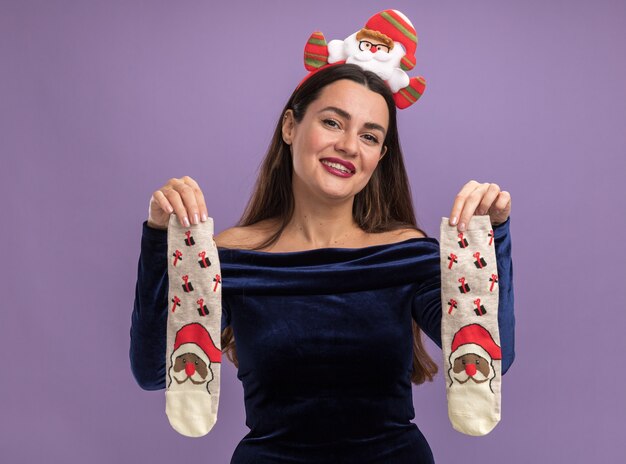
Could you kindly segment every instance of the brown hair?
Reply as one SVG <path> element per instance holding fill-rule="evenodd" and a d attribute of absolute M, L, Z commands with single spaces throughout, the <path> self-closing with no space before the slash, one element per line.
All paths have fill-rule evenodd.
<path fill-rule="evenodd" d="M 353 217 L 360 227 L 369 234 L 407 228 L 419 230 L 426 236 L 426 232 L 418 228 L 414 213 L 410 188 L 403 160 L 396 123 L 396 107 L 390 89 L 380 77 L 353 64 L 339 64 L 317 71 L 298 86 L 285 106 L 278 121 L 267 153 L 262 163 L 253 193 L 237 226 L 248 226 L 266 219 L 277 219 L 280 226 L 277 231 L 254 249 L 262 249 L 276 242 L 291 219 L 294 211 L 294 201 L 292 189 L 292 175 L 293 167 L 289 147 L 282 138 L 282 123 L 285 112 L 291 109 L 297 122 L 301 121 L 309 105 L 316 100 L 324 87 L 340 79 L 348 79 L 362 85 L 385 98 L 389 111 L 389 125 L 383 146 L 387 146 L 387 152 L 379 162 L 367 185 L 355 196 L 353 206 Z M 439 369 L 424 348 L 419 327 L 413 319 L 413 370 L 411 378 L 413 383 L 420 384 L 427 380 L 431 381 Z M 222 350 L 236 367 L 238 363 L 232 327 L 227 326 L 222 333 L 221 342 Z"/>
<path fill-rule="evenodd" d="M 383 42 L 391 51 L 394 46 L 393 40 L 386 35 L 377 31 L 371 30 L 366 28 L 362 28 L 356 35 L 356 39 L 360 41 L 364 38 L 369 38 Z"/>

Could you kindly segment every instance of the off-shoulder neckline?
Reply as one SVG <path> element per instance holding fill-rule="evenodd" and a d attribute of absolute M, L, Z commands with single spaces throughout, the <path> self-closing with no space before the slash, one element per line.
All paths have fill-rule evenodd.
<path fill-rule="evenodd" d="M 321 253 L 342 253 L 353 253 L 362 252 L 370 250 L 382 250 L 408 244 L 414 242 L 421 242 L 423 241 L 427 243 L 438 244 L 438 240 L 433 237 L 414 237 L 401 241 L 355 248 L 345 247 L 328 247 L 303 250 L 280 252 L 276 252 L 236 248 L 232 248 L 217 246 L 218 251 L 227 251 L 254 255 L 267 256 L 294 256 Z"/>

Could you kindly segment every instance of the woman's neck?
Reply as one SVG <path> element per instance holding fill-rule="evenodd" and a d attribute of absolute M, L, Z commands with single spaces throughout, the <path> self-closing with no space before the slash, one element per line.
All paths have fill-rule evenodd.
<path fill-rule="evenodd" d="M 355 222 L 352 215 L 353 199 L 332 203 L 323 203 L 312 200 L 307 201 L 296 197 L 293 216 L 283 232 L 282 238 L 299 248 L 306 249 L 311 249 L 342 246 L 348 246 L 351 242 L 361 239 L 364 233 Z"/>

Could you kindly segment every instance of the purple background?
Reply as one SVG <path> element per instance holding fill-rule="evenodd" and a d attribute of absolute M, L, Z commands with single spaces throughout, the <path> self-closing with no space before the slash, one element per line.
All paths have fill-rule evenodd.
<path fill-rule="evenodd" d="M 241 214 L 281 107 L 304 74 L 302 50 L 310 33 L 320 28 L 329 39 L 344 38 L 362 26 L 370 15 L 389 6 L 409 15 L 418 32 L 417 67 L 409 74 L 426 76 L 428 84 L 424 97 L 413 107 L 400 113 L 400 128 L 418 219 L 430 235 L 438 238 L 439 218 L 449 215 L 454 196 L 466 181 L 495 182 L 514 197 L 511 220 L 517 321 L 516 361 L 503 380 L 502 420 L 491 434 L 477 439 L 455 432 L 448 421 L 442 375 L 434 383 L 414 388 L 415 421 L 429 440 L 438 462 L 620 462 L 626 452 L 623 435 L 626 414 L 624 356 L 624 200 L 626 96 L 626 5 L 620 1 L 431 2 L 397 1 L 390 3 L 320 1 L 311 2 L 5 1 L 0 2 L 0 135 L 4 244 L 0 335 L 6 356 L 0 383 L 0 455 L 4 462 L 197 462 L 228 463 L 236 445 L 246 432 L 242 389 L 232 364 L 224 362 L 218 423 L 206 437 L 194 440 L 178 435 L 166 421 L 164 391 L 146 392 L 137 387 L 128 365 L 129 333 L 141 232 L 151 194 L 171 177 L 193 176 L 203 188 L 218 232 L 234 224 Z M 441 352 L 429 343 L 434 358 L 441 363 Z"/>

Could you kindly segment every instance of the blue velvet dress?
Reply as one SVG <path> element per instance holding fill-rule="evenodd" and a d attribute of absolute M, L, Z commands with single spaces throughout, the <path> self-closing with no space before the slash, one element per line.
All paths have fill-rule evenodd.
<path fill-rule="evenodd" d="M 397 243 L 359 248 L 332 248 L 278 253 L 218 248 L 222 275 L 222 328 L 232 325 L 239 363 L 237 376 L 243 383 L 247 426 L 251 429 L 236 447 L 230 464 L 323 463 L 394 464 L 433 463 L 434 459 L 426 439 L 412 420 L 415 416 L 412 398 L 412 319 L 441 348 L 441 296 L 439 244 L 435 237 L 411 238 Z M 165 348 L 167 313 L 167 232 L 150 228 L 144 221 L 134 309 L 132 316 L 130 357 L 133 374 L 141 387 L 148 390 L 165 389 Z M 512 268 L 509 220 L 494 228 L 499 284 L 499 323 L 503 373 L 507 371 L 514 358 L 514 325 Z"/>

